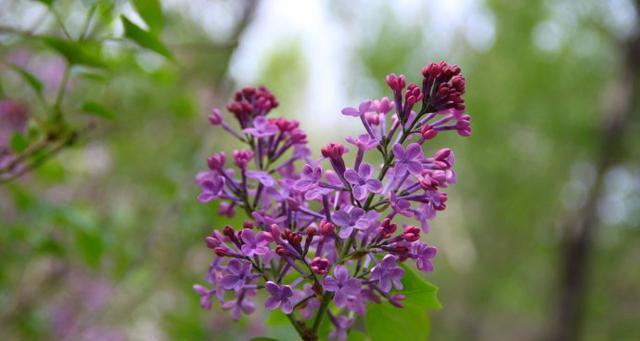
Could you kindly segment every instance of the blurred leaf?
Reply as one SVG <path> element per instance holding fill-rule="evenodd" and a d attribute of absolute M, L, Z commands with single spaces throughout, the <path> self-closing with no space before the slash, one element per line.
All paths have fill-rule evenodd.
<path fill-rule="evenodd" d="M 363 341 L 367 340 L 367 335 L 364 333 L 358 330 L 353 329 L 348 333 L 347 337 L 347 341 Z"/>
<path fill-rule="evenodd" d="M 82 105 L 81 110 L 87 114 L 104 118 L 109 119 L 115 119 L 115 113 L 114 113 L 99 103 L 95 102 L 86 102 Z"/>
<path fill-rule="evenodd" d="M 277 341 L 276 339 L 267 337 L 257 337 L 250 339 L 250 341 Z"/>
<path fill-rule="evenodd" d="M 170 50 L 155 36 L 151 33 L 142 29 L 133 23 L 128 19 L 124 16 L 121 16 L 125 31 L 125 36 L 131 40 L 135 42 L 142 47 L 149 49 L 158 53 L 175 62 L 175 60 Z"/>
<path fill-rule="evenodd" d="M 83 65 L 92 67 L 103 68 L 107 66 L 100 57 L 100 48 L 98 45 L 86 42 L 81 43 L 77 42 L 71 42 L 54 37 L 44 37 L 43 39 L 46 44 L 64 56 L 68 63 L 72 65 Z"/>
<path fill-rule="evenodd" d="M 430 333 L 430 320 L 425 310 L 413 305 L 408 305 L 403 308 L 398 308 L 388 303 L 377 304 L 373 303 L 368 305 L 367 313 L 365 317 L 365 322 L 368 333 L 372 341 L 412 340 L 427 340 Z"/>
<path fill-rule="evenodd" d="M 76 74 L 77 77 L 88 79 L 90 80 L 103 82 L 107 81 L 108 77 L 108 76 L 102 73 L 86 71 L 84 71 Z"/>
<path fill-rule="evenodd" d="M 32 74 L 26 70 L 14 64 L 10 65 L 30 86 L 38 95 L 41 95 L 43 90 L 43 86 L 40 80 L 37 78 Z"/>
<path fill-rule="evenodd" d="M 36 1 L 41 3 L 47 6 L 51 6 L 53 2 L 53 0 L 36 0 Z"/>
<path fill-rule="evenodd" d="M 20 153 L 23 151 L 28 147 L 29 143 L 25 137 L 25 136 L 19 133 L 13 133 L 10 139 L 10 145 L 12 150 L 16 153 Z"/>
<path fill-rule="evenodd" d="M 159 33 L 162 29 L 164 22 L 161 4 L 159 0 L 133 0 L 133 3 L 139 14 L 143 18 L 145 22 L 148 26 L 150 31 L 155 33 Z"/>
<path fill-rule="evenodd" d="M 92 231 L 80 229 L 75 232 L 75 246 L 83 260 L 89 265 L 95 268 L 99 265 L 104 249 L 104 244 L 101 235 L 98 231 Z"/>
<path fill-rule="evenodd" d="M 36 249 L 38 252 L 55 255 L 56 256 L 62 256 L 65 254 L 65 250 L 63 245 L 57 241 L 52 239 L 46 239 L 40 243 L 37 247 Z"/>
<path fill-rule="evenodd" d="M 442 308 L 437 296 L 438 288 L 425 280 L 413 270 L 402 263 L 401 265 L 405 271 L 405 274 L 402 280 L 404 288 L 402 292 L 406 297 L 402 304 L 406 305 L 415 305 L 425 309 L 438 309 Z"/>

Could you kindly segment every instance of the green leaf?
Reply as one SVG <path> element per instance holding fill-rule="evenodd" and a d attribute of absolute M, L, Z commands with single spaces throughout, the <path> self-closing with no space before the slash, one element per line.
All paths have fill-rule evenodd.
<path fill-rule="evenodd" d="M 402 304 L 406 305 L 415 305 L 425 309 L 440 309 L 442 306 L 437 297 L 438 288 L 434 285 L 426 281 L 413 270 L 402 263 L 401 265 L 405 271 L 402 281 L 404 287 L 402 292 L 406 297 Z"/>
<path fill-rule="evenodd" d="M 111 111 L 102 105 L 96 102 L 86 102 L 82 105 L 81 110 L 88 114 L 108 119 L 113 119 L 115 118 L 115 114 Z"/>
<path fill-rule="evenodd" d="M 77 230 L 75 234 L 75 246 L 83 260 L 89 265 L 95 268 L 99 265 L 105 248 L 101 235 L 98 231 Z"/>
<path fill-rule="evenodd" d="M 51 6 L 53 2 L 53 0 L 36 0 L 36 1 L 41 3 L 47 6 Z"/>
<path fill-rule="evenodd" d="M 37 78 L 32 74 L 26 70 L 14 64 L 10 65 L 29 85 L 38 95 L 41 95 L 43 90 L 43 85 L 39 79 Z"/>
<path fill-rule="evenodd" d="M 353 329 L 349 331 L 347 337 L 347 341 L 363 341 L 367 340 L 367 335 L 364 333 L 358 330 Z"/>
<path fill-rule="evenodd" d="M 121 16 L 125 31 L 125 36 L 139 45 L 143 47 L 156 52 L 160 54 L 173 61 L 175 60 L 170 50 L 155 36 L 149 32 L 144 30 L 133 23 L 128 19 L 124 16 Z"/>
<path fill-rule="evenodd" d="M 100 68 L 106 68 L 106 65 L 100 57 L 100 46 L 89 42 L 71 42 L 54 37 L 44 37 L 43 40 L 47 45 L 61 54 L 62 54 L 69 64 L 74 65 L 82 65 Z"/>
<path fill-rule="evenodd" d="M 139 14 L 144 20 L 148 27 L 151 32 L 158 33 L 161 31 L 164 23 L 162 8 L 159 0 L 133 0 L 133 4 L 137 10 Z"/>
<path fill-rule="evenodd" d="M 414 305 L 407 305 L 403 308 L 398 308 L 386 303 L 377 304 L 373 303 L 368 305 L 367 313 L 365 317 L 365 322 L 368 333 L 372 341 L 414 340 L 427 340 L 430 333 L 430 319 L 426 311 Z"/>
<path fill-rule="evenodd" d="M 404 287 L 401 293 L 405 295 L 405 300 L 402 302 L 405 308 L 398 308 L 386 302 L 379 304 L 369 304 L 365 322 L 367 329 L 372 341 L 401 340 L 405 339 L 418 340 L 427 340 L 430 332 L 430 320 L 427 311 L 429 309 L 440 309 L 441 305 L 437 297 L 438 288 L 425 280 L 410 268 L 402 264 L 405 274 L 402 281 Z"/>
<path fill-rule="evenodd" d="M 266 337 L 257 337 L 250 339 L 250 341 L 277 341 L 277 339 Z"/>
<path fill-rule="evenodd" d="M 23 151 L 28 147 L 29 143 L 25 137 L 25 136 L 19 133 L 13 133 L 10 139 L 10 145 L 12 150 L 16 153 L 20 153 Z"/>

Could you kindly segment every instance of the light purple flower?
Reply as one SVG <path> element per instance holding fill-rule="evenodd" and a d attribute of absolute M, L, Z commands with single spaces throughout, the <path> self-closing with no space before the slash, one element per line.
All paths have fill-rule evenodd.
<path fill-rule="evenodd" d="M 276 134 L 279 131 L 277 126 L 273 123 L 269 122 L 267 118 L 263 116 L 259 116 L 254 119 L 254 128 L 249 128 L 243 129 L 243 132 L 248 133 L 256 137 L 260 138 L 272 136 Z"/>
<path fill-rule="evenodd" d="M 270 293 L 270 295 L 265 302 L 265 308 L 271 311 L 279 307 L 283 313 L 290 314 L 293 310 L 293 304 L 291 301 L 293 294 L 293 292 L 290 285 L 279 285 L 271 281 L 266 281 L 265 286 L 266 290 Z"/>
<path fill-rule="evenodd" d="M 330 332 L 329 337 L 331 339 L 336 339 L 340 341 L 345 341 L 347 338 L 347 333 L 353 324 L 355 319 L 351 319 L 346 316 L 339 316 L 331 320 L 336 328 Z"/>
<path fill-rule="evenodd" d="M 333 213 L 332 219 L 341 229 L 339 233 L 339 237 L 345 239 L 350 236 L 354 228 L 360 230 L 368 230 L 376 223 L 379 216 L 378 212 L 373 210 L 366 212 L 363 209 L 357 208 L 352 208 L 350 212 L 348 212 L 341 210 Z"/>
<path fill-rule="evenodd" d="M 210 310 L 212 305 L 211 300 L 212 295 L 216 293 L 215 289 L 210 290 L 206 288 L 203 286 L 196 284 L 197 285 L 193 285 L 193 289 L 200 297 L 200 306 L 204 309 Z"/>
<path fill-rule="evenodd" d="M 366 100 L 361 103 L 357 109 L 352 107 L 346 107 L 341 110 L 342 114 L 348 116 L 360 117 L 361 116 L 367 112 L 373 111 L 372 110 L 371 106 L 372 102 L 371 100 Z"/>
<path fill-rule="evenodd" d="M 275 181 L 272 176 L 270 176 L 268 172 L 264 171 L 246 171 L 245 173 L 248 178 L 256 179 L 257 180 L 263 185 L 267 187 L 271 187 L 275 185 Z"/>
<path fill-rule="evenodd" d="M 269 252 L 269 248 L 267 246 L 270 241 L 270 235 L 264 232 L 260 232 L 256 235 L 252 229 L 244 229 L 241 233 L 241 238 L 244 244 L 240 247 L 242 251 L 245 256 L 251 257 L 255 255 L 265 255 Z"/>
<path fill-rule="evenodd" d="M 361 134 L 356 138 L 349 136 L 346 139 L 347 142 L 357 147 L 359 150 L 366 151 L 370 149 L 374 148 L 378 145 L 379 141 L 373 138 L 368 134 Z"/>
<path fill-rule="evenodd" d="M 437 248 L 421 243 L 414 243 L 412 246 L 412 258 L 414 258 L 416 262 L 417 268 L 423 271 L 428 272 L 433 271 L 434 267 L 431 261 L 437 254 Z"/>
<path fill-rule="evenodd" d="M 378 100 L 373 101 L 373 105 L 375 108 L 376 112 L 382 114 L 386 114 L 391 111 L 394 107 L 394 101 L 390 101 L 386 96 Z"/>
<path fill-rule="evenodd" d="M 408 200 L 399 198 L 395 192 L 391 192 L 389 197 L 390 205 L 393 211 L 398 214 L 408 217 L 414 216 L 410 210 L 412 204 Z"/>
<path fill-rule="evenodd" d="M 397 176 L 404 176 L 407 171 L 416 176 L 420 175 L 423 167 L 420 161 L 423 155 L 421 146 L 416 143 L 411 143 L 405 150 L 401 144 L 394 144 L 392 148 L 394 154 L 396 158 L 395 172 Z"/>
<path fill-rule="evenodd" d="M 382 291 L 387 292 L 392 289 L 392 283 L 396 289 L 401 290 L 403 287 L 401 281 L 400 281 L 404 274 L 404 270 L 397 266 L 397 257 L 392 255 L 386 255 L 381 262 L 372 269 L 371 278 L 373 280 L 378 281 L 378 286 Z"/>
<path fill-rule="evenodd" d="M 359 280 L 350 276 L 347 268 L 339 265 L 334 268 L 334 277 L 327 276 L 322 283 L 325 290 L 331 292 L 335 292 L 334 303 L 339 307 L 343 307 L 346 305 L 348 298 L 356 297 L 360 294 L 361 284 Z"/>
<path fill-rule="evenodd" d="M 369 193 L 380 193 L 382 190 L 382 183 L 376 179 L 371 179 L 373 169 L 371 165 L 366 163 L 364 163 L 359 166 L 357 173 L 354 169 L 347 169 L 345 172 L 344 177 L 351 185 L 355 199 L 362 200 L 366 198 Z"/>
<path fill-rule="evenodd" d="M 245 261 L 241 261 L 237 259 L 233 259 L 228 262 L 227 270 L 228 274 L 223 277 L 221 283 L 222 287 L 227 290 L 238 290 L 242 289 L 246 282 L 250 281 L 254 277 L 251 273 L 251 263 Z"/>
<path fill-rule="evenodd" d="M 241 317 L 241 313 L 250 314 L 255 310 L 255 304 L 249 300 L 247 296 L 255 296 L 255 290 L 251 289 L 247 290 L 244 290 L 239 294 L 238 299 L 226 302 L 221 305 L 224 310 L 231 310 L 231 316 L 233 320 L 237 320 Z"/>
<path fill-rule="evenodd" d="M 305 164 L 302 169 L 301 178 L 294 183 L 294 189 L 301 191 L 306 191 L 316 186 L 319 182 L 322 177 L 322 168 L 317 166 L 313 166 L 308 164 Z"/>
<path fill-rule="evenodd" d="M 202 203 L 206 203 L 214 199 L 218 198 L 222 194 L 225 182 L 224 183 L 224 178 L 215 172 L 208 171 L 198 173 L 196 177 L 196 181 L 201 188 L 201 192 L 198 197 L 198 200 Z"/>

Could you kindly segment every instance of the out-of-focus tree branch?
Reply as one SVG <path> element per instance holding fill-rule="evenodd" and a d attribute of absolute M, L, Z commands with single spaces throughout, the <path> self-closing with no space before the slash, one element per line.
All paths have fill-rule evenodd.
<path fill-rule="evenodd" d="M 595 159 L 596 173 L 594 182 L 588 193 L 586 203 L 566 224 L 561 248 L 560 283 L 553 322 L 552 339 L 559 341 L 580 340 L 586 304 L 590 268 L 592 261 L 594 239 L 598 225 L 597 207 L 604 188 L 604 178 L 608 169 L 616 163 L 626 135 L 633 120 L 637 118 L 637 105 L 636 96 L 640 89 L 640 24 L 637 24 L 633 32 L 626 41 L 621 42 L 621 62 L 617 76 L 611 86 L 612 97 L 606 98 L 603 107 L 603 119 L 600 149 Z M 636 4 L 636 21 L 640 21 L 640 0 Z"/>

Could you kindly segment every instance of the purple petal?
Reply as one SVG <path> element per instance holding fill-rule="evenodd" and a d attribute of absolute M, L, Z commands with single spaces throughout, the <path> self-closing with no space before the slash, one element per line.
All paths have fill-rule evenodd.
<path fill-rule="evenodd" d="M 224 277 L 223 277 L 221 281 L 221 285 L 224 289 L 228 290 L 235 289 L 243 284 L 241 279 L 237 276 L 232 275 L 228 275 Z"/>
<path fill-rule="evenodd" d="M 363 114 L 370 111 L 372 101 L 370 100 L 365 100 L 367 101 L 363 101 L 359 106 L 359 110 L 360 114 Z"/>
<path fill-rule="evenodd" d="M 327 291 L 334 292 L 338 290 L 339 289 L 337 281 L 334 278 L 330 277 L 326 277 L 323 281 L 322 283 L 325 290 Z"/>
<path fill-rule="evenodd" d="M 415 159 L 419 156 L 422 155 L 422 149 L 420 145 L 416 143 L 411 143 L 408 147 L 406 151 L 406 158 L 409 159 Z"/>
<path fill-rule="evenodd" d="M 343 211 L 337 211 L 333 213 L 332 218 L 334 222 L 335 223 L 340 226 L 346 227 L 350 225 L 350 218 L 349 214 Z"/>
<path fill-rule="evenodd" d="M 342 307 L 345 305 L 347 298 L 346 294 L 342 291 L 344 290 L 338 290 L 335 294 L 334 298 L 334 302 L 338 307 Z"/>
<path fill-rule="evenodd" d="M 394 144 L 392 147 L 393 155 L 400 160 L 404 160 L 405 158 L 405 151 L 402 146 L 401 144 Z"/>
<path fill-rule="evenodd" d="M 421 174 L 423 168 L 422 167 L 421 163 L 417 161 L 412 161 L 404 163 L 411 174 L 418 176 Z"/>
<path fill-rule="evenodd" d="M 362 163 L 359 168 L 358 170 L 358 174 L 361 179 L 366 179 L 370 178 L 373 171 L 373 169 L 371 165 L 367 163 Z"/>
<path fill-rule="evenodd" d="M 370 179 L 366 181 L 366 185 L 369 192 L 375 193 L 379 193 L 378 194 L 382 192 L 383 187 L 382 183 L 378 180 L 374 179 Z"/>
<path fill-rule="evenodd" d="M 202 203 L 206 203 L 209 202 L 215 198 L 217 197 L 210 193 L 202 193 L 198 195 L 198 201 Z"/>
<path fill-rule="evenodd" d="M 193 289 L 197 294 L 201 296 L 208 295 L 209 291 L 204 287 L 200 285 L 197 284 L 192 286 Z"/>
<path fill-rule="evenodd" d="M 293 310 L 293 305 L 291 301 L 290 300 L 286 300 L 282 302 L 281 303 L 280 307 L 282 312 L 285 314 L 290 314 Z"/>
<path fill-rule="evenodd" d="M 341 112 L 343 115 L 350 116 L 358 117 L 361 113 L 356 109 L 351 107 L 345 107 L 347 108 L 343 108 Z"/>
<path fill-rule="evenodd" d="M 335 277 L 338 282 L 342 283 L 349 279 L 349 274 L 348 269 L 343 266 L 336 266 L 334 272 Z"/>
<path fill-rule="evenodd" d="M 241 232 L 241 238 L 245 243 L 253 245 L 257 242 L 256 241 L 255 235 L 252 229 L 246 228 Z"/>
<path fill-rule="evenodd" d="M 280 286 L 277 284 L 271 281 L 267 281 L 265 284 L 265 288 L 270 294 L 275 296 L 279 295 L 280 291 Z"/>
<path fill-rule="evenodd" d="M 352 184 L 356 184 L 359 183 L 360 179 L 360 178 L 355 170 L 349 168 L 344 172 L 344 176 L 347 181 Z"/>
<path fill-rule="evenodd" d="M 340 230 L 339 235 L 340 238 L 344 239 L 348 238 L 351 234 L 353 230 L 353 226 L 346 226 L 348 227 L 344 227 Z"/>
<path fill-rule="evenodd" d="M 271 311 L 275 309 L 279 306 L 280 306 L 280 300 L 276 298 L 273 296 L 269 297 L 265 300 L 265 307 L 266 309 Z"/>
<path fill-rule="evenodd" d="M 227 267 L 227 271 L 232 274 L 238 275 L 242 273 L 242 265 L 240 260 L 235 259 L 230 260 Z"/>
<path fill-rule="evenodd" d="M 360 201 L 366 198 L 367 194 L 367 192 L 364 187 L 364 186 L 355 185 L 353 186 L 352 186 L 354 198 Z"/>

